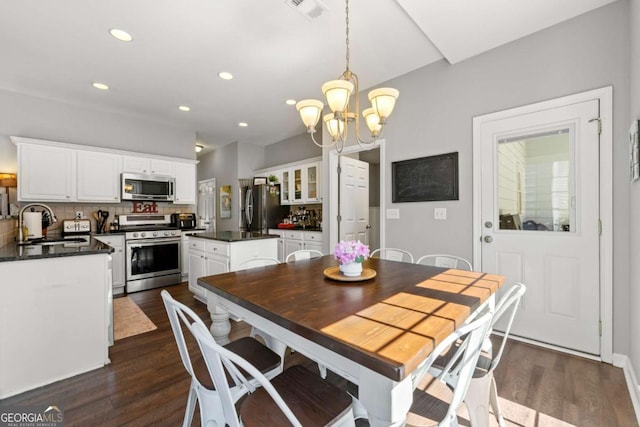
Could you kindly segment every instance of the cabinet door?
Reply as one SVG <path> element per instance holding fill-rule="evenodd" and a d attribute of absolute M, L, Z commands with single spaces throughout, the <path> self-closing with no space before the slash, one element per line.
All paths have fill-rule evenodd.
<path fill-rule="evenodd" d="M 278 240 L 278 256 L 277 258 L 281 263 L 285 261 L 284 243 L 284 239 L 280 238 Z"/>
<path fill-rule="evenodd" d="M 18 199 L 22 201 L 74 201 L 76 196 L 76 151 L 65 148 L 27 144 L 19 144 Z"/>
<path fill-rule="evenodd" d="M 196 165 L 188 163 L 175 163 L 174 167 L 175 179 L 175 197 L 174 204 L 196 204 Z"/>
<path fill-rule="evenodd" d="M 165 160 L 151 159 L 150 162 L 150 173 L 157 175 L 165 175 L 174 176 L 174 162 Z"/>
<path fill-rule="evenodd" d="M 284 243 L 285 247 L 284 248 L 285 254 L 284 252 L 284 257 L 283 261 L 286 260 L 286 257 L 293 252 L 300 250 L 304 248 L 303 242 L 298 240 L 294 241 L 289 240 L 285 240 Z"/>
<path fill-rule="evenodd" d="M 304 202 L 318 202 L 321 200 L 320 189 L 320 173 L 319 175 L 320 163 L 316 162 L 305 166 L 303 180 L 305 193 L 304 196 Z"/>
<path fill-rule="evenodd" d="M 304 249 L 310 249 L 317 250 L 323 253 L 325 252 L 323 250 L 323 246 L 322 242 L 305 241 L 304 244 Z"/>
<path fill-rule="evenodd" d="M 129 156 L 123 156 L 123 172 L 138 173 L 142 173 L 146 174 L 150 173 L 150 160 L 149 158 Z"/>
<path fill-rule="evenodd" d="M 292 177 L 291 175 L 293 187 L 291 197 L 292 203 L 299 203 L 304 201 L 303 188 L 304 190 L 303 175 L 303 167 L 297 167 L 292 170 Z"/>
<path fill-rule="evenodd" d="M 78 151 L 77 164 L 77 200 L 84 202 L 109 202 L 116 203 L 120 202 L 120 179 L 122 156 L 113 154 L 85 151 Z"/>
<path fill-rule="evenodd" d="M 205 254 L 205 271 L 207 276 L 212 275 L 225 273 L 229 271 L 229 257 L 221 257 L 209 254 Z"/>
<path fill-rule="evenodd" d="M 112 283 L 114 296 L 123 293 L 124 293 L 125 281 L 125 263 L 124 240 L 124 235 L 104 235 L 102 236 L 94 236 L 95 239 L 112 247 L 115 251 L 111 254 L 112 258 Z"/>
<path fill-rule="evenodd" d="M 291 175 L 291 170 L 282 170 L 281 193 L 281 204 L 286 205 L 291 204 L 291 188 L 292 184 Z"/>
<path fill-rule="evenodd" d="M 194 295 L 198 299 L 206 303 L 206 291 L 201 287 L 197 285 L 198 278 L 206 276 L 205 271 L 205 265 L 204 252 L 191 249 L 188 253 L 189 276 L 188 283 L 188 288 Z"/>

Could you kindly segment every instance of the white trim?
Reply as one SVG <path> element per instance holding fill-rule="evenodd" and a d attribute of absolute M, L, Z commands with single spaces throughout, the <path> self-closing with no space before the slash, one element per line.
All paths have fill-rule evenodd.
<path fill-rule="evenodd" d="M 342 153 L 338 153 L 335 148 L 331 149 L 328 153 L 329 157 L 329 212 L 329 219 L 330 223 L 329 230 L 329 252 L 330 254 L 338 242 L 338 229 L 337 225 L 338 207 L 338 181 L 336 172 L 338 163 L 338 158 L 340 154 L 351 154 L 378 148 L 380 149 L 380 214 L 379 223 L 380 231 L 379 242 L 381 247 L 385 247 L 385 242 L 386 226 L 385 222 L 386 190 L 386 172 L 385 139 L 381 138 L 373 144 L 369 146 L 352 145 L 344 147 Z M 327 221 L 325 216 L 322 221 Z"/>
<path fill-rule="evenodd" d="M 640 424 L 640 387 L 635 372 L 628 356 L 614 353 L 613 356 L 614 366 L 622 368 L 624 373 L 626 382 L 632 403 L 636 416 L 637 423 Z"/>
<path fill-rule="evenodd" d="M 600 288 L 601 292 L 600 307 L 600 318 L 602 322 L 602 334 L 600 338 L 601 360 L 610 364 L 613 356 L 613 174 L 613 120 L 612 85 L 602 88 L 497 112 L 474 117 L 473 121 L 473 266 L 481 266 L 481 244 L 480 240 L 482 231 L 480 198 L 481 192 L 481 143 L 481 127 L 484 123 L 533 112 L 596 99 L 600 100 L 600 115 L 602 130 L 600 137 L 600 216 L 602 224 L 602 232 L 600 240 Z"/>

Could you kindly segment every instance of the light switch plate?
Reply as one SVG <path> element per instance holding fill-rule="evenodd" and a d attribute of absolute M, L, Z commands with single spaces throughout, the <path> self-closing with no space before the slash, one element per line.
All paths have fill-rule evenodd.
<path fill-rule="evenodd" d="M 399 209 L 387 209 L 386 212 L 386 218 L 389 219 L 398 219 L 400 218 Z"/>
<path fill-rule="evenodd" d="M 446 220 L 447 216 L 447 209 L 445 208 L 434 208 L 434 219 L 439 220 Z"/>

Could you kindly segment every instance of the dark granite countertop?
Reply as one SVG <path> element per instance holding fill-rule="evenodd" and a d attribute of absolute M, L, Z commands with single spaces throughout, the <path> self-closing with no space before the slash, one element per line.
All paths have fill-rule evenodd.
<path fill-rule="evenodd" d="M 232 242 L 264 239 L 277 238 L 280 236 L 260 233 L 258 232 L 230 231 L 220 231 L 218 232 L 212 232 L 200 233 L 194 234 L 194 237 L 206 239 L 222 241 L 227 242 Z"/>
<path fill-rule="evenodd" d="M 95 239 L 91 238 L 88 243 L 79 243 L 75 242 L 62 244 L 48 245 L 19 245 L 16 243 L 11 243 L 0 248 L 0 262 L 40 259 L 47 258 L 63 257 L 109 253 L 114 252 L 111 247 Z"/>

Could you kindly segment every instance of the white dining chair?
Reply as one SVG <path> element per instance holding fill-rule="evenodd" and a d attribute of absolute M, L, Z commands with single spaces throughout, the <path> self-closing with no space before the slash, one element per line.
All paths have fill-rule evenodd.
<path fill-rule="evenodd" d="M 325 255 L 320 251 L 312 249 L 304 249 L 295 251 L 286 256 L 285 262 L 297 261 L 302 260 L 321 257 Z"/>
<path fill-rule="evenodd" d="M 192 379 L 189 391 L 183 423 L 184 427 L 190 426 L 195 412 L 196 403 L 198 403 L 200 410 L 201 425 L 225 425 L 220 423 L 224 418 L 219 393 L 208 380 L 208 375 L 202 375 L 202 369 L 198 369 L 198 365 L 193 365 L 199 358 L 192 358 L 183 331 L 183 327 L 193 334 L 193 325 L 199 325 L 213 339 L 203 321 L 188 307 L 174 299 L 167 291 L 163 290 L 161 294 L 183 365 Z M 253 338 L 245 337 L 225 345 L 227 351 L 234 352 L 251 361 L 254 366 L 268 378 L 272 378 L 282 372 L 284 359 Z M 239 381 L 230 373 L 235 382 L 228 390 L 235 402 L 248 392 L 255 390 L 258 383 L 252 379 L 251 381 Z"/>
<path fill-rule="evenodd" d="M 431 254 L 420 257 L 416 262 L 416 264 L 428 265 L 432 266 L 455 269 L 473 271 L 472 263 L 463 258 L 454 255 L 444 254 Z"/>
<path fill-rule="evenodd" d="M 499 363 L 511 329 L 520 301 L 526 290 L 525 284 L 517 283 L 508 289 L 497 304 L 491 322 L 491 326 L 483 342 L 483 351 L 479 357 L 464 401 L 467 405 L 472 427 L 488 427 L 490 407 L 500 427 L 505 427 L 504 418 L 499 407 L 497 389 L 493 372 Z M 452 350 L 436 360 L 429 369 L 430 375 L 443 376 L 448 385 L 454 385 L 458 380 L 455 372 L 443 375 L 442 371 L 449 362 L 454 350 Z M 500 345 L 496 353 L 492 355 L 492 347 L 490 337 L 491 328 L 503 318 L 507 319 L 505 329 L 500 340 Z"/>
<path fill-rule="evenodd" d="M 488 309 L 483 314 L 479 315 L 475 320 L 460 327 L 440 342 L 432 352 L 411 374 L 411 378 L 413 389 L 413 402 L 406 421 L 407 426 L 435 426 L 446 427 L 458 425 L 456 412 L 465 396 L 482 347 L 483 339 L 489 330 L 492 314 Z M 450 359 L 451 363 L 446 364 L 438 377 L 431 376 L 429 371 L 432 364 L 456 343 L 454 355 Z M 352 396 L 355 418 L 367 418 L 366 408 L 358 401 L 358 387 L 349 381 L 346 388 Z M 443 383 L 448 373 L 452 371 L 456 372 L 458 380 L 454 387 L 448 387 Z"/>
<path fill-rule="evenodd" d="M 303 367 L 298 365 L 287 368 L 284 372 L 269 380 L 251 363 L 237 354 L 217 344 L 206 328 L 199 324 L 194 324 L 193 331 L 220 399 L 224 417 L 218 425 L 227 425 L 231 427 L 272 426 L 292 425 L 297 426 L 355 426 L 351 405 L 351 399 L 347 393 L 336 386 L 320 378 Z M 262 386 L 238 402 L 231 390 L 227 373 L 232 373 L 232 377 L 248 388 L 252 387 L 247 375 L 256 380 Z"/>
<path fill-rule="evenodd" d="M 270 257 L 255 257 L 243 261 L 238 264 L 238 270 L 244 270 L 258 267 L 262 267 L 270 265 L 275 265 L 280 263 L 278 259 Z"/>
<path fill-rule="evenodd" d="M 370 255 L 371 258 L 378 258 L 388 260 L 404 262 L 413 263 L 414 259 L 413 255 L 408 251 L 402 249 L 394 248 L 380 248 L 371 252 Z"/>

